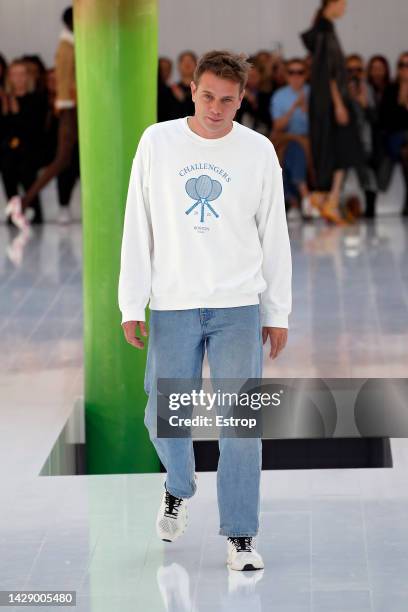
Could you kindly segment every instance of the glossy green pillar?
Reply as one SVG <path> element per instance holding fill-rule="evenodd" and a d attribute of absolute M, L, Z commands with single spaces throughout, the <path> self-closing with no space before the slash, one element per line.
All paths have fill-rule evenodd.
<path fill-rule="evenodd" d="M 125 343 L 121 325 L 121 317 L 117 302 L 117 292 L 120 263 L 120 252 L 126 196 L 131 164 L 140 136 L 145 128 L 156 121 L 157 73 L 157 0 L 74 0 L 74 23 L 79 124 L 84 253 L 83 257 L 85 398 L 87 463 L 88 472 L 96 474 L 159 471 L 159 462 L 143 423 L 144 411 L 147 399 L 143 386 L 147 347 L 142 352 Z"/>

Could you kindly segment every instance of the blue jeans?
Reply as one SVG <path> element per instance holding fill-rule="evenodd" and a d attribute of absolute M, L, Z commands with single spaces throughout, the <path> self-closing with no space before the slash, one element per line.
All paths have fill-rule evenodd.
<path fill-rule="evenodd" d="M 284 189 L 286 198 L 291 197 L 298 197 L 298 188 L 299 184 L 306 181 L 307 175 L 307 164 L 306 155 L 302 146 L 297 141 L 291 141 L 287 146 L 284 157 L 283 164 L 283 175 Z"/>
<path fill-rule="evenodd" d="M 150 310 L 148 350 L 144 385 L 148 398 L 144 422 L 161 461 L 167 471 L 166 488 L 174 496 L 188 498 L 194 495 L 196 489 L 195 480 L 195 463 L 192 438 L 157 438 L 157 378 L 189 378 L 201 380 L 204 353 L 206 347 L 211 378 L 262 378 L 263 351 L 259 304 L 226 308 L 202 308 L 164 311 Z M 262 443 L 260 438 L 236 438 L 220 437 L 218 441 L 220 454 L 217 473 L 217 490 L 220 525 L 219 534 L 226 536 L 254 536 L 258 533 L 260 504 L 260 480 L 262 465 Z"/>

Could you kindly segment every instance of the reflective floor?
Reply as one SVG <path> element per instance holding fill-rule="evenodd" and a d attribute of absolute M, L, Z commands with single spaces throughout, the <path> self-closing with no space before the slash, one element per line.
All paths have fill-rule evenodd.
<path fill-rule="evenodd" d="M 81 225 L 66 227 L 50 224 L 36 231 L 23 249 L 20 266 L 12 262 L 6 252 L 16 234 L 0 224 L 0 389 L 1 399 L 0 458 L 1 497 L 0 510 L 0 589 L 76 589 L 78 611 L 90 612 L 243 610 L 289 612 L 402 612 L 407 610 L 408 538 L 408 445 L 404 439 L 392 439 L 393 469 L 281 471 L 263 473 L 261 528 L 257 544 L 265 560 L 265 571 L 252 573 L 227 572 L 225 539 L 217 534 L 218 520 L 215 492 L 215 473 L 199 473 L 198 493 L 190 502 L 190 524 L 184 537 L 172 545 L 156 540 L 153 521 L 162 489 L 162 474 L 42 477 L 38 475 L 76 400 L 82 393 Z M 288 346 L 277 362 L 269 362 L 265 348 L 265 376 L 406 377 L 408 370 L 408 224 L 396 216 L 383 216 L 373 223 L 363 223 L 345 230 L 329 229 L 322 224 L 305 225 L 295 222 L 290 225 L 294 265 L 294 305 Z"/>

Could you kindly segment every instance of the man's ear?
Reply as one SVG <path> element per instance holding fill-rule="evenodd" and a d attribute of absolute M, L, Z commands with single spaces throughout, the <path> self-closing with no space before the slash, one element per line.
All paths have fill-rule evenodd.
<path fill-rule="evenodd" d="M 241 104 L 244 96 L 246 92 L 246 89 L 244 88 L 239 97 L 239 107 L 238 105 L 237 110 L 241 107 Z"/>
<path fill-rule="evenodd" d="M 192 97 L 192 100 L 195 101 L 194 98 L 195 94 L 197 90 L 196 83 L 195 85 L 194 81 L 191 81 L 190 85 Z"/>

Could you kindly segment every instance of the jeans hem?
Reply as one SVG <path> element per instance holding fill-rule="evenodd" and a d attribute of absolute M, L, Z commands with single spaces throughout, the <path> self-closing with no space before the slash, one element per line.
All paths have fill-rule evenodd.
<path fill-rule="evenodd" d="M 194 496 L 195 492 L 196 494 L 197 486 L 194 487 L 193 491 L 194 492 L 189 495 L 181 494 L 181 492 L 174 489 L 170 490 L 168 488 L 166 483 L 165 482 L 165 487 L 168 492 L 173 496 L 185 499 L 189 499 Z"/>

